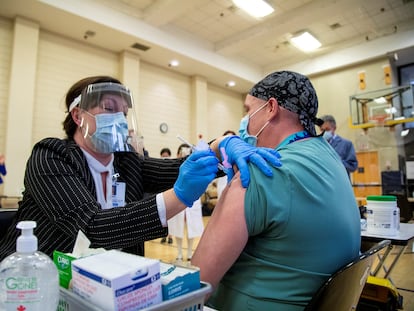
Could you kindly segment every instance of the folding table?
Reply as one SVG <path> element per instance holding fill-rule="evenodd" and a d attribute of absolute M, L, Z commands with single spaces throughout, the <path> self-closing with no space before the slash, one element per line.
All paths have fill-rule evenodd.
<path fill-rule="evenodd" d="M 382 266 L 385 273 L 384 278 L 388 279 L 393 283 L 390 277 L 391 272 L 406 249 L 410 241 L 414 239 L 414 224 L 405 223 L 401 223 L 400 228 L 398 234 L 394 235 L 381 235 L 370 233 L 366 231 L 361 231 L 361 240 L 364 242 L 373 242 L 375 243 L 387 239 L 391 241 L 391 244 L 389 248 L 387 248 L 383 254 L 378 254 L 379 264 L 371 271 L 371 275 L 377 276 Z M 389 266 L 385 266 L 385 262 L 390 253 L 393 248 L 397 251 L 395 258 L 391 262 Z"/>

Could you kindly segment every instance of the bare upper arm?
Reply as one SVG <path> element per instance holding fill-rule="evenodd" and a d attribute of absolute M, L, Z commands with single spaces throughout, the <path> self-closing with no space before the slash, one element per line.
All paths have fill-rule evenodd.
<path fill-rule="evenodd" d="M 239 174 L 237 174 L 223 192 L 217 204 L 194 254 L 192 258 L 192 264 L 199 267 L 201 280 L 209 283 L 215 288 L 223 276 L 239 256 L 247 243 L 248 235 L 244 210 L 244 197 L 246 189 L 242 188 Z"/>

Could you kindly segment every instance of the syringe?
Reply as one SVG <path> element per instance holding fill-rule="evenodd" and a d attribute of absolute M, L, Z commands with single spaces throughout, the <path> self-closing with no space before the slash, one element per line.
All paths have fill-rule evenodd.
<path fill-rule="evenodd" d="M 181 136 L 179 135 L 177 135 L 177 138 L 184 143 L 190 146 L 190 147 L 193 151 L 197 150 L 196 146 L 192 144 Z M 225 170 L 224 166 L 220 163 L 218 163 L 218 168 L 224 172 L 225 172 Z M 209 147 L 208 144 L 204 143 L 207 146 L 205 147 Z M 203 149 L 205 148 L 201 149 L 201 150 L 205 150 Z"/>

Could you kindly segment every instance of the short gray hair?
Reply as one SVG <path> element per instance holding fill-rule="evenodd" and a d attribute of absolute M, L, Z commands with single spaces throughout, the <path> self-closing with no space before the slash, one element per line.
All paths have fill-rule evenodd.
<path fill-rule="evenodd" d="M 325 115 L 320 118 L 325 122 L 328 122 L 332 124 L 336 127 L 336 123 L 335 118 L 331 115 Z"/>

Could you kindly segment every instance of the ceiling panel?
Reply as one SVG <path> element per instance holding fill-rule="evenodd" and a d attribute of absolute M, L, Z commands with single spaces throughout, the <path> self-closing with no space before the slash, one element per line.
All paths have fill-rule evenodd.
<path fill-rule="evenodd" d="M 258 72 L 274 68 L 286 67 L 315 59 L 342 49 L 356 46 L 386 37 L 390 37 L 408 30 L 414 30 L 414 1 L 392 0 L 266 0 L 275 8 L 275 12 L 266 18 L 258 19 L 249 16 L 235 6 L 231 0 L 83 0 L 82 4 L 87 3 L 117 11 L 159 30 L 167 38 L 186 38 L 188 42 L 193 42 L 195 47 L 204 46 L 208 53 L 214 53 L 223 58 L 254 66 Z M 90 12 L 82 20 L 74 13 L 76 9 L 74 3 L 72 10 L 58 11 L 54 14 L 44 14 L 51 11 L 51 4 L 61 8 L 71 3 L 63 0 L 0 0 L 2 7 L 0 14 L 9 17 L 20 15 L 40 21 L 41 27 L 69 37 L 82 39 L 87 26 L 100 33 L 90 42 L 99 45 L 99 36 L 103 30 L 108 31 L 102 23 L 85 20 L 100 15 L 100 11 Z M 116 51 L 130 49 L 131 43 L 136 42 L 149 45 L 153 48 L 144 53 L 139 52 L 143 59 L 158 64 L 166 63 L 166 59 L 159 59 L 169 53 L 179 55 L 168 50 L 170 43 L 165 43 L 164 47 L 156 40 L 145 38 L 136 31 L 133 39 L 130 34 L 121 33 L 111 43 L 111 48 Z M 288 40 L 294 33 L 306 29 L 313 33 L 322 42 L 322 47 L 317 51 L 310 53 L 301 52 L 291 45 Z M 204 66 L 195 66 L 192 61 L 185 74 L 196 74 L 200 71 L 207 74 Z M 72 23 L 75 27 L 61 27 Z M 197 60 L 197 55 L 193 54 L 189 56 Z M 228 69 L 222 76 L 230 75 Z M 222 65 L 218 65 L 216 69 L 221 70 Z"/>

